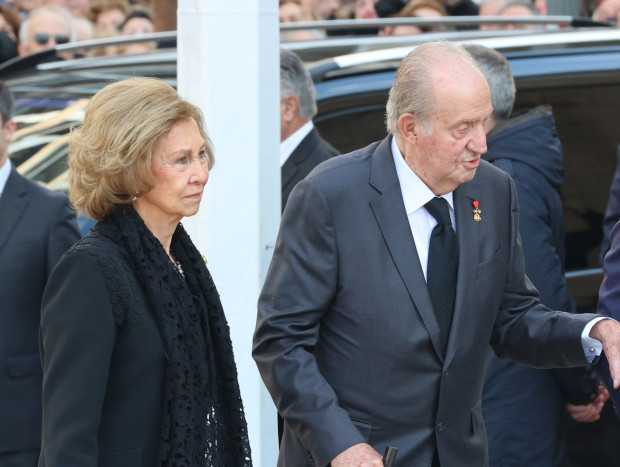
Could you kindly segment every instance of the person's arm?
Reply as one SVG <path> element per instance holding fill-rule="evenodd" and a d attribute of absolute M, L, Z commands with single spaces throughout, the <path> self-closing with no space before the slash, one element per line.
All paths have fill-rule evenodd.
<path fill-rule="evenodd" d="M 50 214 L 53 219 L 48 232 L 47 253 L 48 277 L 60 258 L 73 244 L 79 240 L 80 236 L 76 221 L 76 213 L 70 206 L 69 201 L 65 196 L 54 199 L 55 205 Z"/>
<path fill-rule="evenodd" d="M 576 307 L 568 292 L 568 288 L 564 273 L 564 231 L 561 201 L 556 191 L 543 180 L 538 179 L 542 174 L 534 172 L 528 167 L 515 162 L 512 166 L 512 173 L 519 197 L 519 230 L 521 235 L 527 275 L 539 292 L 541 302 L 550 309 L 574 312 Z M 566 401 L 571 404 L 571 414 L 589 407 L 593 411 L 602 405 L 590 403 L 597 397 L 599 383 L 593 368 L 583 367 L 553 368 L 549 370 L 557 383 Z"/>
<path fill-rule="evenodd" d="M 611 229 L 610 240 L 611 247 L 605 256 L 603 266 L 604 272 L 604 276 L 599 293 L 598 312 L 603 315 L 608 316 L 617 320 L 620 319 L 620 221 Z M 609 367 L 607 360 L 603 357 L 597 367 L 601 378 L 609 392 L 619 418 L 620 418 L 620 391 L 614 389 Z"/>
<path fill-rule="evenodd" d="M 510 192 L 510 203 L 506 219 L 510 227 L 509 238 L 505 239 L 510 252 L 509 261 L 509 268 L 504 287 L 502 301 L 500 305 L 491 339 L 491 345 L 498 356 L 526 365 L 544 368 L 586 365 L 587 363 L 580 337 L 587 323 L 597 316 L 592 314 L 574 315 L 562 312 L 550 310 L 539 303 L 537 292 L 525 274 L 525 264 L 519 232 L 519 211 L 515 186 L 511 178 L 506 174 Z"/>
<path fill-rule="evenodd" d="M 267 277 L 258 302 L 258 319 L 254 338 L 253 355 L 265 383 L 271 394 L 279 413 L 301 440 L 317 466 L 325 467 L 338 455 L 352 446 L 366 441 L 359 432 L 344 409 L 339 406 L 337 394 L 322 375 L 313 353 L 319 338 L 321 320 L 336 295 L 338 284 L 338 256 L 336 234 L 327 200 L 307 179 L 297 185 L 289 198 L 283 217 L 279 235 Z"/>
<path fill-rule="evenodd" d="M 96 467 L 98 463 L 98 448 L 97 437 L 106 389 L 110 362 L 116 338 L 116 333 L 109 295 L 101 267 L 97 262 L 97 258 L 84 251 L 80 252 L 74 250 L 61 260 L 50 277 L 43 299 L 41 326 L 43 372 L 43 414 L 41 455 L 44 467 Z"/>

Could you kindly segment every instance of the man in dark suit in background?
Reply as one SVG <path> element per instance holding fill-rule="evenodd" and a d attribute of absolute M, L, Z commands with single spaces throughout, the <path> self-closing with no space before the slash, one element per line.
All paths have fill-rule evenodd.
<path fill-rule="evenodd" d="M 39 353 L 39 330 L 41 299 L 49 275 L 58 260 L 71 245 L 79 239 L 75 216 L 65 195 L 52 192 L 28 180 L 17 172 L 8 159 L 8 145 L 16 128 L 12 117 L 14 106 L 11 91 L 5 84 L 0 82 L 0 113 L 1 117 L 0 140 L 0 467 L 37 466 L 41 434 L 41 399 L 42 371 Z"/>
<path fill-rule="evenodd" d="M 322 138 L 312 123 L 312 119 L 317 112 L 315 88 L 310 75 L 297 55 L 293 52 L 281 48 L 280 53 L 280 87 L 281 137 L 280 152 L 282 188 L 282 207 L 283 211 L 292 188 L 307 175 L 318 164 L 338 154 L 338 151 Z"/>
<path fill-rule="evenodd" d="M 519 226 L 527 275 L 539 292 L 541 303 L 554 310 L 576 312 L 576 307 L 569 294 L 564 272 L 564 228 L 563 207 L 558 191 L 564 180 L 564 158 L 550 106 L 543 105 L 516 115 L 511 116 L 516 94 L 516 89 L 509 63 L 499 52 L 476 44 L 467 44 L 463 47 L 472 55 L 490 87 L 493 110 L 487 141 L 488 151 L 481 157 L 507 173 L 513 178 L 519 200 L 520 213 Z M 490 465 L 498 467 L 555 467 L 566 465 L 566 407 L 569 402 L 571 412 L 578 421 L 591 422 L 597 419 L 606 399 L 604 395 L 596 398 L 599 384 L 594 370 L 584 367 L 543 370 L 527 367 L 511 361 L 498 359 L 489 348 L 482 402 L 482 407 L 489 447 Z"/>
<path fill-rule="evenodd" d="M 538 367 L 577 366 L 595 358 L 602 346 L 612 365 L 617 387 L 620 383 L 620 323 L 593 315 L 578 315 L 550 311 L 539 303 L 537 292 L 526 276 L 518 228 L 518 208 L 514 184 L 508 175 L 479 158 L 486 148 L 485 125 L 492 114 L 489 86 L 465 50 L 447 42 L 421 44 L 402 61 L 387 103 L 388 137 L 361 150 L 332 159 L 320 165 L 293 189 L 284 215 L 270 268 L 259 300 L 253 354 L 263 378 L 285 423 L 278 466 L 382 466 L 381 452 L 388 444 L 399 448 L 395 466 L 479 467 L 489 464 L 480 400 L 489 341 L 498 356 Z"/>

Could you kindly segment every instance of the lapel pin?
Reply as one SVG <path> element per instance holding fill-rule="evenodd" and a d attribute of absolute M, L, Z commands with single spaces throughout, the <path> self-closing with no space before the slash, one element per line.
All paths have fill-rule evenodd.
<path fill-rule="evenodd" d="M 479 203 L 477 200 L 473 200 L 472 203 L 474 208 L 472 212 L 473 212 L 474 216 L 473 217 L 474 221 L 479 222 L 481 221 L 481 211 L 479 208 Z"/>

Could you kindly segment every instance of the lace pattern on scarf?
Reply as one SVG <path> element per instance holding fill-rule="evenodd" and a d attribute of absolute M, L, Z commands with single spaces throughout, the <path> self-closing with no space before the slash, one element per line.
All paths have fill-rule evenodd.
<path fill-rule="evenodd" d="M 148 229 L 133 207 L 129 205 L 121 207 L 105 221 L 99 223 L 95 230 L 120 245 L 127 254 L 124 259 L 130 266 L 144 290 L 161 332 L 167 357 L 165 375 L 160 460 L 161 466 L 188 467 L 208 466 L 247 467 L 252 466 L 246 423 L 238 383 L 229 330 L 216 288 L 203 260 L 181 225 L 176 228 L 171 245 L 171 252 L 184 269 L 184 277 L 179 274 L 161 245 Z"/>

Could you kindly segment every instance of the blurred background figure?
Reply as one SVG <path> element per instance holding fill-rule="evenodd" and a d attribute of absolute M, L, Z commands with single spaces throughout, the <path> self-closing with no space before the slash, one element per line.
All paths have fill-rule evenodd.
<path fill-rule="evenodd" d="M 316 165 L 338 154 L 338 151 L 322 138 L 313 124 L 312 119 L 317 112 L 316 97 L 316 92 L 310 75 L 297 55 L 291 51 L 280 49 L 280 105 L 281 127 L 280 161 L 282 169 L 281 179 L 282 185 L 282 209 L 284 210 L 289 195 L 294 186 L 309 174 Z"/>
<path fill-rule="evenodd" d="M 279 0 L 279 23 L 289 23 L 303 21 L 309 21 L 312 19 L 306 16 L 302 8 L 300 0 Z"/>
<path fill-rule="evenodd" d="M 516 91 L 513 77 L 507 60 L 497 51 L 477 45 L 468 44 L 463 47 L 470 53 L 489 84 L 494 113 L 486 129 L 488 133 L 487 145 L 488 150 L 482 157 L 512 176 L 519 197 L 520 215 L 519 232 L 521 236 L 526 273 L 539 292 L 541 303 L 554 310 L 575 312 L 575 305 L 570 296 L 564 274 L 564 227 L 562 203 L 558 191 L 563 183 L 563 154 L 550 107 L 543 105 L 519 115 L 512 114 Z M 483 391 L 482 408 L 489 446 L 489 466 L 494 467 L 565 467 L 566 445 L 565 419 L 566 404 L 570 403 L 570 412 L 577 421 L 590 422 L 597 420 L 608 394 L 602 392 L 599 397 L 599 383 L 593 371 L 587 368 L 540 370 L 497 358 L 489 347 Z"/>
<path fill-rule="evenodd" d="M 49 275 L 59 259 L 79 238 L 75 215 L 66 196 L 58 192 L 53 192 L 19 174 L 8 157 L 8 146 L 17 125 L 12 119 L 14 106 L 11 90 L 0 81 L 0 311 L 0 434 L 0 466 L 36 467 L 41 443 L 41 397 L 42 371 L 39 353 L 39 330 L 41 301 Z"/>
<path fill-rule="evenodd" d="M 540 16 L 540 12 L 536 6 L 527 0 L 522 0 L 520 1 L 512 1 L 506 4 L 498 13 L 499 16 L 504 17 L 531 17 Z M 500 29 L 512 30 L 513 29 L 533 29 L 537 27 L 537 25 L 529 24 L 505 24 L 507 25 L 502 25 Z"/>
<path fill-rule="evenodd" d="M 180 98 L 173 87 L 157 79 L 133 78 L 108 85 L 90 99 L 81 128 L 72 129 L 69 144 L 69 191 L 72 202 L 82 212 L 99 221 L 91 233 L 75 244 L 55 267 L 46 288 L 41 309 L 41 352 L 43 364 L 43 432 L 39 467 L 128 466 L 251 466 L 249 442 L 228 327 L 217 291 L 204 260 L 179 221 L 198 212 L 214 157 L 199 109 Z"/>
<path fill-rule="evenodd" d="M 533 2 L 529 0 L 488 0 L 481 3 L 480 7 L 479 16 L 521 17 L 533 17 L 540 16 L 541 13 Z M 531 24 L 482 24 L 479 27 L 480 30 L 497 30 L 504 29 L 508 30 L 517 29 L 532 29 L 539 26 Z"/>
<path fill-rule="evenodd" d="M 0 4 L 0 30 L 8 35 L 10 39 L 17 43 L 19 35 L 19 31 L 21 26 L 22 20 L 17 10 L 5 4 Z"/>
<path fill-rule="evenodd" d="M 90 40 L 94 38 L 95 31 L 95 27 L 93 23 L 88 18 L 84 17 L 72 17 L 72 23 L 75 34 L 76 41 L 78 42 Z"/>
<path fill-rule="evenodd" d="M 129 3 L 125 0 L 92 0 L 89 16 L 98 31 L 118 31 L 120 27 L 125 21 L 130 10 Z"/>
<path fill-rule="evenodd" d="M 375 19 L 379 17 L 375 8 L 376 0 L 355 0 L 354 5 L 354 10 L 353 14 L 355 19 Z"/>
<path fill-rule="evenodd" d="M 592 19 L 596 21 L 609 22 L 613 22 L 620 25 L 620 0 L 603 0 L 599 4 L 594 11 L 592 15 Z"/>
<path fill-rule="evenodd" d="M 151 13 L 147 8 L 134 6 L 123 23 L 120 27 L 121 35 L 125 36 L 129 36 L 133 35 L 137 36 L 154 33 L 155 29 Z M 137 54 L 146 53 L 155 50 L 158 45 L 154 42 L 141 42 L 137 43 L 122 45 L 118 46 L 118 53 L 125 54 Z"/>
<path fill-rule="evenodd" d="M 90 0 L 45 0 L 45 3 L 49 5 L 57 5 L 65 8 L 71 15 L 79 17 L 88 17 L 90 9 Z"/>
<path fill-rule="evenodd" d="M 21 25 L 19 37 L 18 52 L 20 56 L 26 55 L 54 48 L 57 45 L 65 44 L 75 40 L 75 33 L 71 19 L 71 15 L 64 8 L 53 5 L 41 7 L 31 11 Z"/>
<path fill-rule="evenodd" d="M 314 0 L 314 7 L 321 19 L 329 20 L 330 19 L 334 19 L 337 11 L 341 5 L 341 0 Z"/>
<path fill-rule="evenodd" d="M 6 0 L 6 3 L 13 6 L 24 16 L 33 10 L 42 6 L 46 3 L 45 0 Z"/>
<path fill-rule="evenodd" d="M 145 8 L 136 6 L 131 9 L 124 22 L 121 24 L 120 29 L 122 35 L 132 35 L 149 34 L 155 32 L 155 29 L 151 11 Z"/>
<path fill-rule="evenodd" d="M 478 16 L 497 16 L 499 12 L 506 2 L 506 0 L 482 0 L 479 5 L 479 11 Z"/>
<path fill-rule="evenodd" d="M 74 29 L 77 42 L 88 41 L 95 38 L 95 27 L 92 21 L 85 17 L 77 17 L 75 15 L 72 19 L 73 29 Z M 73 58 L 80 58 L 94 56 L 94 49 L 82 48 L 84 49 L 79 49 L 73 52 Z"/>
<path fill-rule="evenodd" d="M 446 16 L 446 11 L 442 4 L 435 0 L 413 0 L 408 4 L 398 13 L 390 16 L 395 17 L 402 17 L 435 18 L 440 18 Z M 446 29 L 442 26 L 420 27 L 413 25 L 399 25 L 397 26 L 388 26 L 382 30 L 382 35 L 404 35 L 419 34 L 425 32 L 434 32 Z"/>
<path fill-rule="evenodd" d="M 0 4 L 0 64 L 15 57 L 18 55 L 17 47 L 20 27 L 22 20 L 18 11 L 18 10 L 6 4 Z"/>
<path fill-rule="evenodd" d="M 279 21 L 281 24 L 286 23 L 313 21 L 321 18 L 312 5 L 304 5 L 301 0 L 279 0 Z M 325 31 L 318 29 L 303 29 L 305 30 L 280 31 L 280 41 L 297 41 L 318 39 L 325 37 Z"/>

